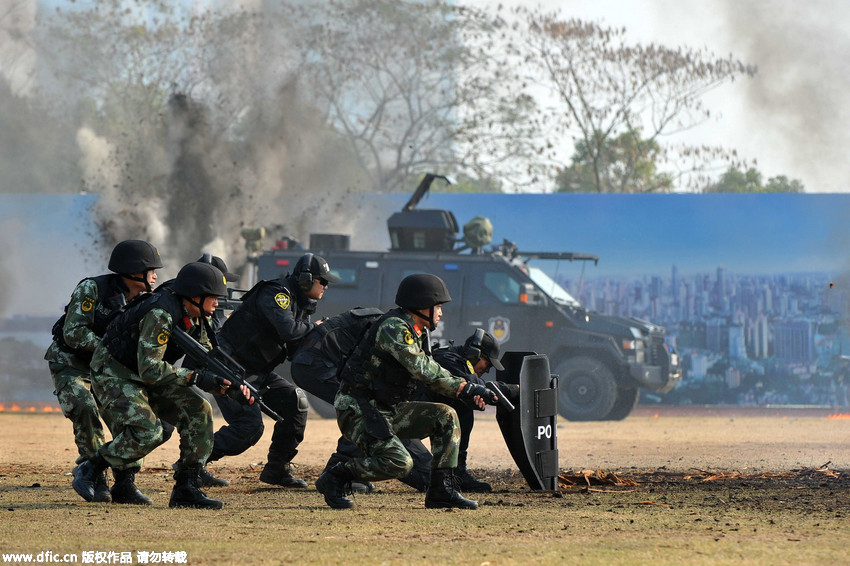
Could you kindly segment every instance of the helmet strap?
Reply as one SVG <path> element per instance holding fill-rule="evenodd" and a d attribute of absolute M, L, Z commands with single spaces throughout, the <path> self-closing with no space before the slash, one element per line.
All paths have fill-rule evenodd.
<path fill-rule="evenodd" d="M 203 304 L 205 300 L 208 295 L 200 296 L 200 302 L 196 302 L 193 298 L 184 297 L 184 299 L 194 306 L 197 307 L 200 312 L 202 318 L 204 319 L 212 315 L 212 313 L 207 313 L 203 308 Z"/>
<path fill-rule="evenodd" d="M 150 270 L 145 270 L 142 277 L 138 277 L 133 275 L 127 274 L 122 274 L 121 276 L 129 280 L 140 282 L 144 283 L 146 290 L 148 293 L 152 292 L 152 287 L 148 281 L 147 274 Z"/>
<path fill-rule="evenodd" d="M 433 318 L 434 318 L 434 306 L 431 306 L 429 310 L 427 315 L 423 314 L 421 309 L 417 310 L 412 309 L 408 309 L 413 313 L 420 318 L 424 320 L 428 323 L 428 328 L 433 330 L 435 326 Z"/>

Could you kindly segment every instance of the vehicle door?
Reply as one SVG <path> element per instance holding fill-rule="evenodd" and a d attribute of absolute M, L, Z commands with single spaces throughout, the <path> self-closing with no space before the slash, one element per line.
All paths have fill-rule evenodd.
<path fill-rule="evenodd" d="M 328 261 L 331 272 L 340 277 L 340 281 L 331 284 L 318 304 L 316 313 L 317 317 L 335 315 L 359 306 L 364 307 L 380 307 L 386 279 L 377 261 L 360 258 L 350 258 L 329 256 Z"/>
<path fill-rule="evenodd" d="M 534 351 L 541 346 L 541 341 L 546 335 L 554 333 L 554 323 L 551 317 L 547 317 L 548 300 L 541 294 L 529 291 L 530 280 L 508 266 L 493 263 L 476 266 L 475 271 L 467 274 L 467 283 L 464 289 L 463 302 L 466 320 L 471 327 L 479 326 L 494 336 L 504 350 L 516 351 L 521 350 Z"/>

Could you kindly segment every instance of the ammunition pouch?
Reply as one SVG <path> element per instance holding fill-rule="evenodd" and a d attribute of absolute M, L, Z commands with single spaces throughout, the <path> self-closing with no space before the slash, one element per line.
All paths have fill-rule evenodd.
<path fill-rule="evenodd" d="M 341 392 L 354 398 L 357 402 L 364 420 L 364 427 L 367 434 L 378 440 L 383 440 L 392 437 L 394 433 L 388 421 L 378 409 L 370 403 L 368 398 L 363 390 L 345 383 L 341 388 Z"/>

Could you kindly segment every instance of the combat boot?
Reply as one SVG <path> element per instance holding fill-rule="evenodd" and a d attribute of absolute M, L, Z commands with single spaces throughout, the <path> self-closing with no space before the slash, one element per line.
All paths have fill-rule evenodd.
<path fill-rule="evenodd" d="M 353 493 L 372 493 L 376 487 L 370 481 L 352 481 L 350 485 Z M 337 462 L 345 463 L 351 460 L 351 456 L 338 452 L 334 452 L 331 456 L 326 464 L 325 469 L 331 469 Z"/>
<path fill-rule="evenodd" d="M 352 481 L 350 484 L 353 493 L 372 493 L 376 487 L 370 482 L 356 482 Z"/>
<path fill-rule="evenodd" d="M 222 509 L 223 502 L 215 499 L 209 498 L 198 488 L 201 465 L 196 465 L 188 468 L 180 468 L 175 475 L 175 485 L 173 489 L 169 503 L 169 508 Z"/>
<path fill-rule="evenodd" d="M 198 487 L 204 488 L 213 487 L 226 487 L 230 485 L 229 480 L 217 477 L 207 470 L 205 466 L 202 466 L 199 477 L 199 483 Z M 174 479 L 176 479 L 176 473 L 180 466 L 180 462 L 178 461 L 172 464 L 172 469 L 175 470 Z"/>
<path fill-rule="evenodd" d="M 90 502 L 95 501 L 96 493 L 95 495 L 96 484 L 109 466 L 109 465 L 99 452 L 90 458 L 77 466 L 72 484 L 73 489 L 85 500 Z"/>
<path fill-rule="evenodd" d="M 110 502 L 111 498 L 110 491 L 107 480 L 107 471 L 103 470 L 95 479 L 93 502 Z"/>
<path fill-rule="evenodd" d="M 199 487 L 226 487 L 230 485 L 229 480 L 217 477 L 204 467 L 202 466 L 200 470 L 199 479 Z"/>
<path fill-rule="evenodd" d="M 492 492 L 492 486 L 488 483 L 477 479 L 469 473 L 466 463 L 467 455 L 465 452 L 461 452 L 458 457 L 458 465 L 454 473 L 457 489 L 462 492 L 473 493 L 488 493 Z"/>
<path fill-rule="evenodd" d="M 352 500 L 345 496 L 351 492 L 350 486 L 354 476 L 350 470 L 341 462 L 329 468 L 326 468 L 315 483 L 317 491 L 323 495 L 328 506 L 335 509 L 347 509 L 352 508 L 354 504 Z"/>
<path fill-rule="evenodd" d="M 307 488 L 308 486 L 306 481 L 293 475 L 290 462 L 285 463 L 267 462 L 259 476 L 259 480 L 267 484 L 290 488 Z"/>
<path fill-rule="evenodd" d="M 415 489 L 420 492 L 427 492 L 430 482 L 430 476 L 421 470 L 414 467 L 407 475 L 398 479 L 403 483 Z"/>
<path fill-rule="evenodd" d="M 146 496 L 139 490 L 135 484 L 135 474 L 139 471 L 139 467 L 134 467 L 123 470 L 112 470 L 115 477 L 115 482 L 111 490 L 112 499 L 113 503 L 123 504 L 144 505 L 152 505 L 152 499 Z"/>
<path fill-rule="evenodd" d="M 440 469 L 432 470 L 430 485 L 426 494 L 425 503 L 425 508 L 446 508 L 477 509 L 478 505 L 476 501 L 464 498 L 460 492 L 455 489 L 454 484 L 454 470 L 451 468 L 444 468 Z"/>

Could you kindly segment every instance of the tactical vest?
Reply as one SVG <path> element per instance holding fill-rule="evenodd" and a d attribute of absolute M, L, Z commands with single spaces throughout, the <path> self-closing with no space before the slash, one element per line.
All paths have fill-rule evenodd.
<path fill-rule="evenodd" d="M 364 336 L 374 321 L 375 321 L 385 313 L 381 310 L 376 308 L 366 308 L 358 307 L 325 320 L 322 324 L 315 327 L 305 340 L 303 347 L 312 347 L 319 348 L 325 358 L 335 366 L 341 369 L 347 359 L 352 353 L 357 344 Z"/>
<path fill-rule="evenodd" d="M 103 336 L 110 321 L 118 315 L 126 303 L 125 293 L 126 289 L 122 284 L 120 275 L 114 274 L 105 274 L 100 276 L 84 278 L 76 286 L 87 280 L 93 280 L 96 284 L 98 293 L 94 310 L 94 318 L 92 331 L 98 338 Z M 52 336 L 60 349 L 73 354 L 84 361 L 91 361 L 92 352 L 73 348 L 65 342 L 63 331 L 69 304 L 65 306 L 63 315 L 54 324 L 52 328 Z"/>
<path fill-rule="evenodd" d="M 397 308 L 389 311 L 374 322 L 365 336 L 358 344 L 348 360 L 340 377 L 344 385 L 343 390 L 355 397 L 366 394 L 375 400 L 379 406 L 390 409 L 400 402 L 407 401 L 412 397 L 418 383 L 403 365 L 389 354 L 375 347 L 376 338 L 381 325 L 386 320 L 393 317 L 405 320 L 403 309 Z M 383 362 L 379 364 L 374 363 L 373 355 Z M 408 324 L 411 333 L 415 335 L 413 327 Z"/>
<path fill-rule="evenodd" d="M 170 316 L 172 321 L 172 327 L 178 324 L 183 324 L 184 311 L 181 298 L 169 292 L 160 292 L 145 295 L 144 299 L 133 303 L 128 309 L 118 315 L 109 325 L 103 337 L 103 344 L 112 356 L 122 364 L 134 372 L 138 372 L 138 359 L 137 355 L 140 336 L 140 324 L 143 317 L 154 308 L 164 309 Z M 169 341 L 163 358 L 165 362 L 172 364 L 185 354 L 173 341 Z"/>
<path fill-rule="evenodd" d="M 277 331 L 272 323 L 261 314 L 263 307 L 257 303 L 258 290 L 274 283 L 278 280 L 259 282 L 240 299 L 242 303 L 230 316 L 219 332 L 220 337 L 230 346 L 232 355 L 253 371 L 270 371 L 285 360 L 290 352 L 294 355 L 295 345 L 281 344 Z M 293 319 L 298 320 L 300 314 L 297 295 L 291 292 L 288 286 L 282 286 L 292 301 Z"/>

